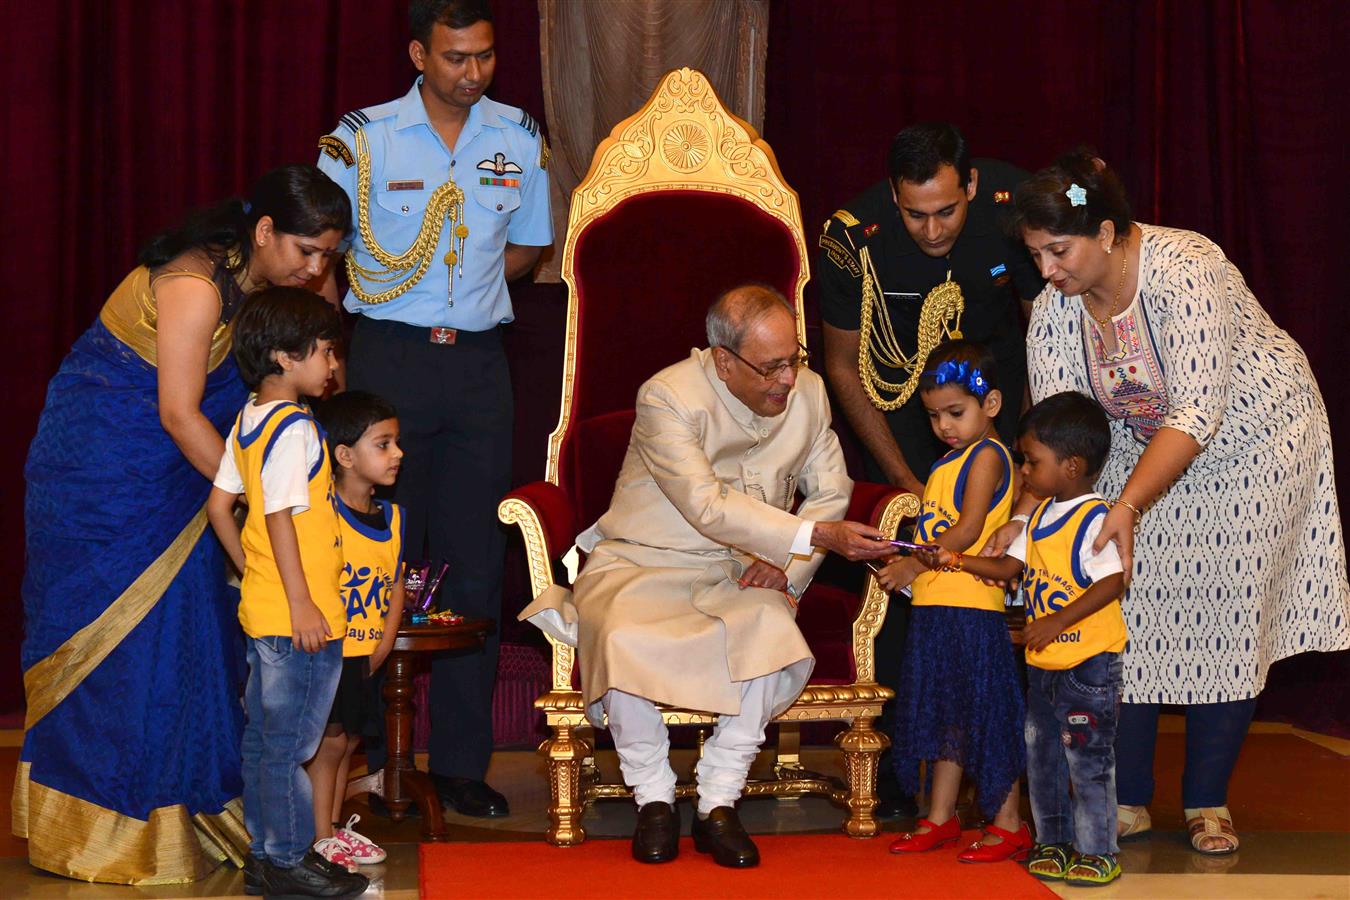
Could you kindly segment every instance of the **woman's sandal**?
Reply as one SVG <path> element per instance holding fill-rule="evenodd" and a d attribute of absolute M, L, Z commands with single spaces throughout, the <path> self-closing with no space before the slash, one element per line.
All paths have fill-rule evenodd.
<path fill-rule="evenodd" d="M 1150 815 L 1146 806 L 1117 805 L 1117 832 L 1119 841 L 1144 836 L 1151 831 L 1152 824 Z"/>
<path fill-rule="evenodd" d="M 1113 853 L 1102 855 L 1078 855 L 1065 873 L 1064 880 L 1066 884 L 1080 886 L 1099 886 L 1108 884 L 1121 877 L 1122 871 L 1118 861 Z"/>
<path fill-rule="evenodd" d="M 1061 844 L 1036 844 L 1027 862 L 1028 873 L 1039 880 L 1052 881 L 1062 880 L 1070 865 L 1073 854 L 1071 844 L 1063 843 Z"/>
<path fill-rule="evenodd" d="M 1235 853 L 1239 846 L 1239 839 L 1233 827 L 1231 814 L 1226 806 L 1221 807 L 1187 808 L 1184 812 L 1192 846 L 1197 852 L 1211 856 L 1221 856 Z M 1223 843 L 1213 847 L 1211 839 L 1217 839 Z"/>

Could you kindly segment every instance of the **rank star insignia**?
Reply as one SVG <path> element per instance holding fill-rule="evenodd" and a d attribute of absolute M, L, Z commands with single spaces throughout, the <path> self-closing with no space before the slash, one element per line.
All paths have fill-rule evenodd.
<path fill-rule="evenodd" d="M 521 174 L 523 170 L 519 165 L 506 159 L 503 153 L 499 152 L 491 159 L 484 159 L 477 164 L 476 169 L 491 172 L 499 177 L 508 173 Z"/>
<path fill-rule="evenodd" d="M 1006 190 L 994 191 L 993 199 L 995 204 L 1003 204 L 1011 202 L 1011 192 Z"/>
<path fill-rule="evenodd" d="M 864 229 L 864 236 L 868 238 L 872 237 L 879 229 L 879 224 L 874 224 L 867 225 Z"/>

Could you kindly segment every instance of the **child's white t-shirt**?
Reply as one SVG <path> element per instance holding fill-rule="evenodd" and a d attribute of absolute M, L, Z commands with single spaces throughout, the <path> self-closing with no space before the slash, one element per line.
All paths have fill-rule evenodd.
<path fill-rule="evenodd" d="M 316 430 L 308 420 L 292 422 L 276 434 L 274 443 L 262 467 L 263 514 L 269 514 L 288 508 L 296 515 L 309 509 L 309 473 L 320 461 L 324 448 Z M 226 442 L 226 448 L 213 484 L 224 492 L 242 495 L 245 490 L 233 450 L 237 429 L 232 427 Z M 261 404 L 250 402 L 244 407 L 241 423 L 245 431 L 251 431 L 279 404 L 288 401 L 273 401 Z"/>
<path fill-rule="evenodd" d="M 1088 524 L 1079 553 L 1079 563 L 1082 570 L 1094 582 L 1113 574 L 1124 572 L 1115 542 L 1110 540 L 1100 553 L 1094 553 L 1092 548 L 1100 532 L 1104 517 L 1098 516 Z M 1044 524 L 1058 522 L 1082 502 L 1091 498 L 1103 499 L 1099 493 L 1093 492 L 1065 501 L 1051 501 L 1041 520 Z M 1025 563 L 1027 554 L 1027 529 L 1025 526 L 1007 550 L 1007 555 Z"/>

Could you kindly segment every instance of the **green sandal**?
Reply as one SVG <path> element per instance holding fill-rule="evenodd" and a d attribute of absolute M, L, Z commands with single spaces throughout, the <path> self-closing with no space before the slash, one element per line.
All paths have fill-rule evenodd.
<path fill-rule="evenodd" d="M 1121 876 L 1122 870 L 1114 854 L 1092 855 L 1083 855 L 1079 854 L 1064 874 L 1064 883 L 1077 886 L 1099 886 L 1109 884 Z"/>
<path fill-rule="evenodd" d="M 1072 845 L 1066 843 L 1062 844 L 1036 844 L 1027 862 L 1028 872 L 1034 877 L 1044 881 L 1056 881 L 1064 878 L 1072 857 Z M 1040 870 L 1035 868 L 1038 864 L 1044 864 Z"/>

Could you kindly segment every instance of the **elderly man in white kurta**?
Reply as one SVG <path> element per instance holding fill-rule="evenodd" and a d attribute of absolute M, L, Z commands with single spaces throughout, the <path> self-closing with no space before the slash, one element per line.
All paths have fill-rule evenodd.
<path fill-rule="evenodd" d="M 606 714 L 625 778 L 641 810 L 632 853 L 642 862 L 665 862 L 677 854 L 679 822 L 673 808 L 676 778 L 668 760 L 669 740 L 655 702 L 716 713 L 720 716 L 697 767 L 698 802 L 694 833 L 696 848 L 728 866 L 755 866 L 758 854 L 734 812 L 767 723 L 790 704 L 806 683 L 815 661 L 795 623 L 796 602 L 829 549 L 855 559 L 887 555 L 880 533 L 866 525 L 842 521 L 853 489 L 830 418 L 823 379 L 805 367 L 793 313 L 781 295 L 763 286 L 733 288 L 708 311 L 709 347 L 656 374 L 639 389 L 631 439 L 609 510 L 577 542 L 590 555 L 569 601 L 561 590 L 543 595 L 521 614 L 556 634 L 560 619 L 576 623 L 582 688 L 592 722 Z M 803 499 L 795 513 L 790 510 L 799 491 Z"/>

